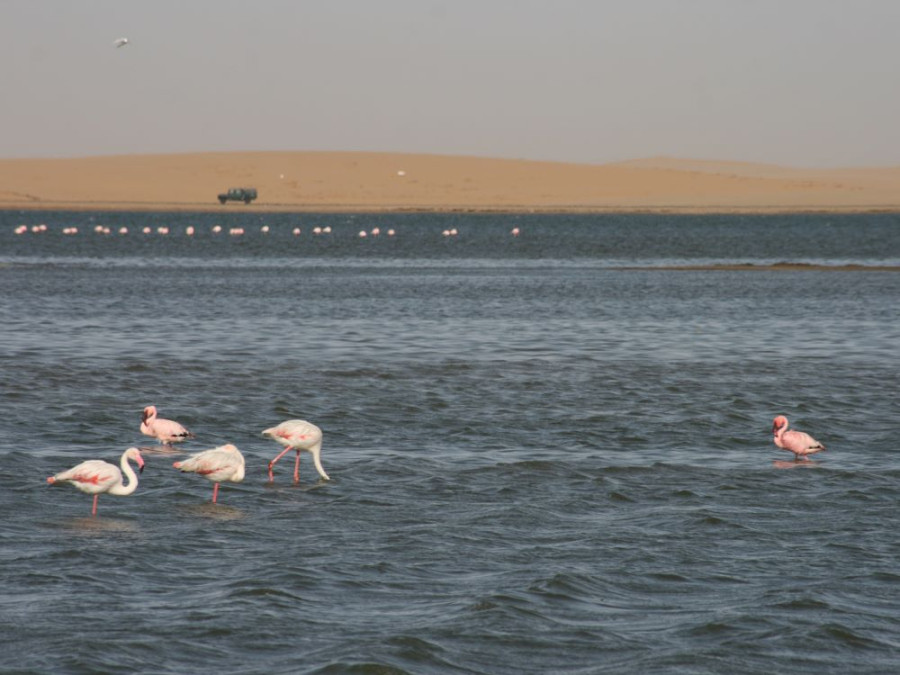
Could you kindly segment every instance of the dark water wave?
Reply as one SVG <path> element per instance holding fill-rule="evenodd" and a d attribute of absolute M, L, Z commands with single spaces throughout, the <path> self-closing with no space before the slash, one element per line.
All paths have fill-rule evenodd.
<path fill-rule="evenodd" d="M 900 642 L 897 425 L 900 276 L 859 271 L 666 270 L 671 261 L 779 261 L 787 248 L 814 264 L 889 264 L 900 259 L 900 229 L 895 216 L 687 217 L 402 217 L 393 222 L 404 238 L 361 249 L 355 230 L 388 223 L 387 216 L 308 216 L 302 227 L 331 223 L 336 231 L 331 241 L 291 238 L 289 216 L 272 215 L 273 234 L 236 241 L 219 237 L 67 238 L 51 230 L 65 224 L 116 223 L 210 227 L 213 216 L 129 214 L 47 214 L 48 236 L 11 234 L 24 214 L 0 214 L 0 615 L 0 670 L 11 672 L 458 673 L 883 673 L 895 671 Z M 87 458 L 115 461 L 129 445 L 143 446 L 146 466 L 134 496 L 100 498 L 98 518 L 90 518 L 90 496 L 46 485 L 46 477 Z M 275 483 L 266 484 L 266 464 L 280 449 L 259 431 L 286 418 L 309 418 L 325 430 L 323 461 L 332 481 L 320 481 L 304 455 L 299 486 L 290 485 L 291 456 L 277 465 Z M 233 441 L 248 459 L 245 482 L 221 486 L 218 506 L 210 503 L 212 484 L 171 467 L 185 453 Z M 152 403 L 193 430 L 198 438 L 173 452 L 138 434 L 141 408 Z M 771 419 L 779 412 L 826 443 L 828 450 L 801 464 L 771 443 Z M 648 261 L 650 270 L 612 269 L 623 262 Z M 439 235 L 451 223 L 462 231 L 456 243 Z M 514 223 L 524 236 L 509 240 Z"/>

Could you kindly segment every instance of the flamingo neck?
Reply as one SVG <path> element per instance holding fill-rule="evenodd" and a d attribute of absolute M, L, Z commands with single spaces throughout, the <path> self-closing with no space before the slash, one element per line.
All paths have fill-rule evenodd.
<path fill-rule="evenodd" d="M 321 443 L 318 443 L 310 448 L 310 452 L 313 458 L 314 464 L 317 471 L 321 477 L 327 480 L 330 480 L 321 463 L 320 456 L 321 447 Z"/>
<path fill-rule="evenodd" d="M 136 475 L 129 463 L 127 453 L 122 456 L 120 463 L 120 467 L 124 475 L 128 479 L 128 483 L 116 485 L 108 491 L 111 495 L 126 496 L 132 494 L 138 486 L 138 480 Z"/>
<path fill-rule="evenodd" d="M 783 437 L 786 432 L 788 428 L 788 425 L 784 425 L 784 426 L 777 429 L 774 433 L 774 443 L 779 447 L 784 447 L 783 442 Z"/>

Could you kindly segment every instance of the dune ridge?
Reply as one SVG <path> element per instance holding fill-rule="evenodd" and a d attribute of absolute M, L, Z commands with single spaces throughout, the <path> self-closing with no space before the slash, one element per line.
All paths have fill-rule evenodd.
<path fill-rule="evenodd" d="M 717 212 L 900 211 L 900 168 L 803 169 L 751 163 L 670 158 L 653 158 L 598 165 L 456 156 L 361 152 L 270 151 L 266 152 L 222 152 L 39 159 L 0 159 L 0 208 L 8 209 L 177 210 L 345 211 Z M 249 206 L 239 203 L 219 204 L 215 196 L 231 187 L 256 187 L 260 198 Z"/>

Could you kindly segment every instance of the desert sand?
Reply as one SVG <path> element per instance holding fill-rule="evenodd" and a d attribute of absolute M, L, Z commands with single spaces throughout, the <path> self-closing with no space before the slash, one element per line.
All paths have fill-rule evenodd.
<path fill-rule="evenodd" d="M 306 152 L 296 151 L 104 156 L 67 159 L 0 159 L 0 209 L 81 209 L 311 211 L 510 211 L 564 212 L 691 212 L 900 211 L 900 168 L 801 169 L 755 164 L 663 158 L 597 165 L 453 156 L 352 152 Z M 235 202 L 220 205 L 215 196 L 231 187 L 256 187 L 260 198 L 250 206 Z"/>

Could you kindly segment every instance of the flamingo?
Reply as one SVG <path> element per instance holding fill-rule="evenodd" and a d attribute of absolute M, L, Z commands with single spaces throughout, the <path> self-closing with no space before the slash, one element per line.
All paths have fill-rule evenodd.
<path fill-rule="evenodd" d="M 788 421 L 786 417 L 779 415 L 773 419 L 773 425 L 774 443 L 780 448 L 794 453 L 796 460 L 803 458 L 804 460 L 808 455 L 826 450 L 825 446 L 806 433 L 793 430 L 788 430 Z"/>
<path fill-rule="evenodd" d="M 236 446 L 227 444 L 191 455 L 187 460 L 173 462 L 173 467 L 183 472 L 192 472 L 202 476 L 214 483 L 212 503 L 216 504 L 219 485 L 223 481 L 241 482 L 245 475 L 245 461 L 243 456 Z"/>
<path fill-rule="evenodd" d="M 286 448 L 268 464 L 268 472 L 269 482 L 274 482 L 273 467 L 286 453 L 293 449 L 297 452 L 294 475 L 294 483 L 299 483 L 299 474 L 300 452 L 305 450 L 311 453 L 316 470 L 324 480 L 331 480 L 322 466 L 320 457 L 322 437 L 322 432 L 320 428 L 313 424 L 304 420 L 287 420 L 274 427 L 264 430 L 262 434 L 271 438 Z"/>
<path fill-rule="evenodd" d="M 179 423 L 174 421 L 157 417 L 157 411 L 156 407 L 151 405 L 144 408 L 140 430 L 142 434 L 156 438 L 164 445 L 170 445 L 174 442 L 178 442 L 188 439 L 195 438 L 194 434 Z"/>
<path fill-rule="evenodd" d="M 129 464 L 129 460 L 136 462 L 141 473 L 145 464 L 137 447 L 130 447 L 122 454 L 120 462 L 121 469 L 110 463 L 99 460 L 90 460 L 83 462 L 72 468 L 47 478 L 48 484 L 53 485 L 59 483 L 70 483 L 83 492 L 89 494 L 93 494 L 92 516 L 96 516 L 99 494 L 104 493 L 120 496 L 126 496 L 132 494 L 138 486 L 138 478 Z M 123 483 L 123 472 L 128 479 L 128 484 Z"/>

